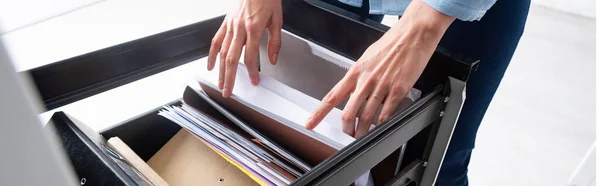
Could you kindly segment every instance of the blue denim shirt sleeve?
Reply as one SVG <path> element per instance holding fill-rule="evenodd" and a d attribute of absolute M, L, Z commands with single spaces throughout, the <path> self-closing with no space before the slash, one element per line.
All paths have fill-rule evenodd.
<path fill-rule="evenodd" d="M 455 17 L 460 20 L 467 21 L 471 21 L 480 20 L 485 15 L 486 11 L 492 7 L 496 0 L 422 0 L 426 3 L 438 11 L 447 15 Z M 412 0 L 368 0 L 370 8 L 370 13 L 373 14 L 402 15 L 409 4 Z M 358 7 L 362 6 L 363 0 L 338 0 L 341 2 L 349 5 Z"/>
<path fill-rule="evenodd" d="M 438 11 L 447 15 L 455 17 L 460 20 L 465 21 L 473 21 L 477 20 L 478 21 L 485 15 L 486 11 L 490 9 L 496 0 L 423 0 L 424 2 L 432 7 Z"/>

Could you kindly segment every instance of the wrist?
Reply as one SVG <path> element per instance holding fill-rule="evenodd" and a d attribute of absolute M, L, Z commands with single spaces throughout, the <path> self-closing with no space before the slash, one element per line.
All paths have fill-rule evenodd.
<path fill-rule="evenodd" d="M 407 32 L 420 33 L 417 35 L 427 36 L 427 38 L 436 39 L 441 39 L 441 38 L 455 18 L 442 13 L 436 10 L 432 7 L 425 3 L 421 0 L 413 0 L 409 5 L 406 10 L 402 16 L 398 21 L 390 30 L 392 32 L 396 34 L 400 34 L 403 32 Z"/>

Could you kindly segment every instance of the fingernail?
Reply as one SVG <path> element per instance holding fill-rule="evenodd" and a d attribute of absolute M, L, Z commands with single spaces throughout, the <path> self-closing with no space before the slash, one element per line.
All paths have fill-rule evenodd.
<path fill-rule="evenodd" d="M 228 96 L 232 93 L 230 93 L 228 88 L 224 88 L 222 94 L 223 97 L 225 98 L 230 97 Z"/>
<path fill-rule="evenodd" d="M 344 130 L 342 131 L 350 136 L 354 136 L 354 131 L 352 130 Z"/>
<path fill-rule="evenodd" d="M 252 85 L 256 86 L 258 84 L 258 80 L 256 79 L 252 79 L 251 81 Z"/>
<path fill-rule="evenodd" d="M 223 86 L 224 82 L 222 81 L 218 81 L 218 85 L 219 89 L 223 89 Z"/>
<path fill-rule="evenodd" d="M 276 53 L 272 55 L 271 58 L 271 62 L 272 64 L 276 64 L 276 62 L 278 54 Z"/>
<path fill-rule="evenodd" d="M 385 118 L 380 118 L 376 124 L 377 125 L 381 124 L 388 118 L 383 119 Z"/>
<path fill-rule="evenodd" d="M 309 118 L 306 123 L 305 125 L 305 129 L 306 128 L 310 130 L 313 128 L 312 124 L 313 122 L 313 118 Z"/>
<path fill-rule="evenodd" d="M 357 139 L 362 135 L 360 134 L 359 133 L 355 131 L 353 135 L 352 134 L 353 138 Z"/>

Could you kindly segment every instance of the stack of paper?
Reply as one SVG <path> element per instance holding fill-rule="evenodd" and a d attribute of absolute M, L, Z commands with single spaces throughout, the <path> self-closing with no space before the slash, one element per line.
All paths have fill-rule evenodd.
<path fill-rule="evenodd" d="M 354 138 L 342 132 L 341 110 L 334 108 L 314 130 L 307 130 L 304 125 L 310 115 L 319 104 L 318 100 L 283 84 L 274 79 L 260 74 L 261 81 L 257 86 L 251 85 L 245 65 L 240 64 L 237 69 L 237 76 L 231 98 L 223 98 L 220 91 L 217 87 L 218 77 L 218 71 L 205 71 L 193 82 L 188 85 L 204 103 L 218 111 L 237 127 L 237 131 L 190 106 L 195 100 L 184 96 L 184 104 L 180 106 L 167 106 L 159 113 L 200 137 L 205 143 L 226 159 L 239 168 L 259 183 L 269 185 L 285 185 L 290 183 L 314 166 L 322 162 L 355 140 Z M 402 110 L 420 96 L 419 92 L 412 91 L 400 106 Z M 363 186 L 369 176 L 368 171 L 355 183 Z"/>
<path fill-rule="evenodd" d="M 203 142 L 229 161 L 245 172 L 249 176 L 259 183 L 265 185 L 286 185 L 290 183 L 308 169 L 307 165 L 296 166 L 284 160 L 277 155 L 265 149 L 266 145 L 261 147 L 261 140 L 255 139 L 250 140 L 224 126 L 221 122 L 217 121 L 193 108 L 186 104 L 179 106 L 166 106 L 160 111 L 159 115 L 166 117 L 201 138 Z"/>
<path fill-rule="evenodd" d="M 205 71 L 193 82 L 188 85 L 204 100 L 238 126 L 258 139 L 265 137 L 273 140 L 262 140 L 272 145 L 270 149 L 275 152 L 286 161 L 298 167 L 303 167 L 300 162 L 307 162 L 311 167 L 320 163 L 355 140 L 350 136 L 342 132 L 341 110 L 334 108 L 314 130 L 305 129 L 304 124 L 310 115 L 316 108 L 320 101 L 271 78 L 260 74 L 260 83 L 256 86 L 250 84 L 246 67 L 240 63 L 237 69 L 237 76 L 231 98 L 222 98 L 221 91 L 217 88 L 218 76 L 218 71 Z M 420 97 L 418 90 L 412 90 L 401 104 L 399 109 L 403 109 Z M 362 185 L 367 182 L 369 174 L 365 173 L 355 184 Z M 259 172 L 254 171 L 258 175 L 265 175 Z M 287 183 L 287 179 L 282 182 Z M 309 169 L 300 169 L 307 171 Z M 234 155 L 226 155 L 232 157 Z M 273 180 L 268 178 L 264 179 Z"/>
<path fill-rule="evenodd" d="M 279 122 L 284 125 L 313 138 L 338 150 L 346 146 L 356 139 L 344 133 L 341 128 L 343 122 L 341 119 L 342 111 L 335 107 L 314 130 L 307 130 L 304 126 L 310 115 L 319 105 L 320 101 L 271 78 L 260 74 L 260 82 L 256 87 L 250 83 L 248 72 L 243 64 L 239 64 L 237 70 L 234 89 L 233 88 L 231 99 L 260 113 Z M 196 89 L 199 94 L 216 91 L 220 93 L 217 87 L 218 81 L 218 71 L 203 71 L 197 79 L 200 83 L 200 89 L 194 82 L 189 86 Z M 420 97 L 420 91 L 413 89 L 405 99 L 400 103 L 399 110 L 404 109 Z M 223 100 L 218 95 L 213 93 L 212 99 L 217 100 Z"/>

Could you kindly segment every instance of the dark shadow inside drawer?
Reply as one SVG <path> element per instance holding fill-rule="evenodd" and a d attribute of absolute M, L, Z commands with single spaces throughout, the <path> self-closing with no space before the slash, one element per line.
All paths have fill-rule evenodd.
<path fill-rule="evenodd" d="M 134 151 L 139 157 L 145 161 L 147 161 L 167 143 L 181 128 L 179 125 L 157 114 L 162 107 L 159 107 L 119 124 L 105 130 L 100 133 L 105 139 L 109 139 L 112 137 L 118 137 Z M 169 105 L 180 104 L 180 101 L 174 101 L 164 105 Z"/>

